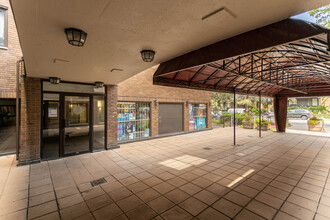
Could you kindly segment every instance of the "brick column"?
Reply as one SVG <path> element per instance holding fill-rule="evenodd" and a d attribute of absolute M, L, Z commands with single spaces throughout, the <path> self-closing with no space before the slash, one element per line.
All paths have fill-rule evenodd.
<path fill-rule="evenodd" d="M 184 132 L 188 132 L 189 130 L 189 104 L 187 105 L 185 101 L 183 104 L 183 109 L 184 113 L 183 111 L 184 115 L 183 113 L 184 127 Z"/>
<path fill-rule="evenodd" d="M 281 97 L 275 96 L 274 101 L 274 112 L 275 118 L 276 128 L 278 132 L 285 132 L 286 128 L 287 110 L 287 97 Z"/>
<path fill-rule="evenodd" d="M 207 105 L 207 128 L 212 128 L 212 117 L 211 113 L 212 107 L 211 109 L 210 101 Z"/>
<path fill-rule="evenodd" d="M 117 141 L 117 106 L 118 94 L 117 96 L 118 90 L 118 86 L 116 85 L 106 85 L 106 100 L 107 106 L 106 111 L 106 120 L 107 122 L 106 127 L 106 131 L 107 149 L 109 149 L 118 148 Z"/>
<path fill-rule="evenodd" d="M 156 104 L 153 100 L 150 105 L 151 111 L 151 126 L 150 124 L 151 128 L 150 127 L 151 131 L 151 135 L 149 136 L 157 136 L 158 134 L 158 113 L 159 103 Z"/>
<path fill-rule="evenodd" d="M 19 159 L 19 164 L 26 164 L 40 161 L 40 143 L 41 135 L 40 137 L 41 115 L 41 80 L 38 78 L 31 78 L 27 77 L 22 79 L 21 88 L 21 100 L 20 123 L 20 136 Z"/>

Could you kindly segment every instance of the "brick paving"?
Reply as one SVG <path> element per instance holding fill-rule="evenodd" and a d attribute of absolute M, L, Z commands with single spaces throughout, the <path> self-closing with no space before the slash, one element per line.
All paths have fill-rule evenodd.
<path fill-rule="evenodd" d="M 255 130 L 238 129 L 238 146 L 232 146 L 232 128 L 218 128 L 213 130 L 126 144 L 119 149 L 82 155 L 44 162 L 28 166 L 17 167 L 13 156 L 0 156 L 0 219 L 145 219 L 255 219 L 330 219 L 330 180 L 329 176 L 330 160 L 330 143 L 328 137 L 294 134 L 287 134 L 268 131 L 263 133 L 263 138 L 258 138 Z M 104 177 L 108 182 L 92 187 L 89 182 Z"/>

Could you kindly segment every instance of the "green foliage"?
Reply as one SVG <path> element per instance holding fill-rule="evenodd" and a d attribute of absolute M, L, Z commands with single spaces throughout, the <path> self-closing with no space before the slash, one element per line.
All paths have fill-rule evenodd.
<path fill-rule="evenodd" d="M 330 28 L 330 5 L 329 5 L 316 9 L 312 10 L 309 12 L 310 16 L 314 17 L 316 19 L 316 23 L 327 28 Z"/>
<path fill-rule="evenodd" d="M 254 121 L 252 116 L 247 114 L 245 114 L 245 115 L 242 122 L 243 126 L 245 123 L 250 123 L 254 124 Z"/>
<path fill-rule="evenodd" d="M 222 105 L 226 104 L 224 103 L 229 103 L 233 102 L 233 94 L 225 93 L 221 93 L 213 92 L 211 97 L 212 99 L 212 109 L 220 110 L 222 109 Z"/>
<path fill-rule="evenodd" d="M 270 123 L 264 119 L 261 119 L 261 126 L 266 125 L 264 124 L 268 125 Z M 259 118 L 256 119 L 256 124 L 259 125 Z"/>

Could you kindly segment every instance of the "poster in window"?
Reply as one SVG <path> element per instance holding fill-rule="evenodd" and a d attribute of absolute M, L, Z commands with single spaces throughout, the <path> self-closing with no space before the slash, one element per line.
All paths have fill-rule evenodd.
<path fill-rule="evenodd" d="M 51 118 L 57 118 L 57 108 L 55 107 L 51 107 L 53 108 L 48 108 L 48 117 Z"/>

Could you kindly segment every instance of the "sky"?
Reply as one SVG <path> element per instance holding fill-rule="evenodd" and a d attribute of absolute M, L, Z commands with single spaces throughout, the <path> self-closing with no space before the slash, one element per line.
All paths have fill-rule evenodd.
<path fill-rule="evenodd" d="M 305 12 L 300 14 L 290 17 L 293 18 L 299 19 L 307 21 L 314 23 L 316 23 L 316 22 L 315 18 L 311 17 L 309 14 L 309 12 Z"/>

